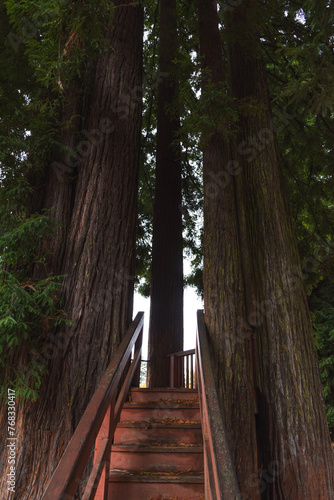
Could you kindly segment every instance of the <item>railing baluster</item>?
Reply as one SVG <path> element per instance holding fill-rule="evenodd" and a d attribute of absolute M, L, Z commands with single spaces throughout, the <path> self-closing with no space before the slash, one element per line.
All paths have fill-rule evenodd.
<path fill-rule="evenodd" d="M 196 388 L 194 365 L 195 349 L 179 352 L 168 355 L 170 359 L 170 388 Z"/>
<path fill-rule="evenodd" d="M 185 356 L 181 356 L 179 357 L 180 361 L 180 374 L 179 387 L 185 387 L 184 382 L 185 384 L 184 366 L 184 364 Z"/>
<path fill-rule="evenodd" d="M 184 387 L 184 356 L 180 356 L 179 359 L 180 370 L 179 371 L 179 387 Z"/>
<path fill-rule="evenodd" d="M 175 356 L 173 355 L 171 355 L 170 360 L 170 384 L 171 388 L 175 388 L 175 372 L 176 368 L 175 361 Z"/>
<path fill-rule="evenodd" d="M 134 374 L 133 379 L 132 386 L 135 387 L 139 387 L 140 383 L 140 379 L 141 359 L 141 355 L 140 357 L 138 365 L 138 366 Z M 135 344 L 134 351 L 134 358 L 135 358 L 137 351 L 141 351 L 142 347 L 143 333 L 143 329 L 142 329 Z"/>
<path fill-rule="evenodd" d="M 190 380 L 191 385 L 191 389 L 193 389 L 194 385 L 194 372 L 193 359 L 193 355 L 191 355 L 191 382 Z"/>

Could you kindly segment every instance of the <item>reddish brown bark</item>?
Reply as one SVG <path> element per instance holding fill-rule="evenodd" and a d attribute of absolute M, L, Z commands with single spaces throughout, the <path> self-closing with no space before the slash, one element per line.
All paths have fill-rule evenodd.
<path fill-rule="evenodd" d="M 205 321 L 207 326 L 216 383 L 221 403 L 230 446 L 239 484 L 243 499 L 259 499 L 258 491 L 252 487 L 249 478 L 257 475 L 257 459 L 255 421 L 255 411 L 252 387 L 252 374 L 250 362 L 248 338 L 252 328 L 244 321 L 246 317 L 245 300 L 245 286 L 242 271 L 242 257 L 238 223 L 238 210 L 234 182 L 235 170 L 228 131 L 228 124 L 223 117 L 204 146 L 203 163 L 204 201 L 204 291 Z M 209 0 L 199 0 L 199 28 L 202 65 L 204 76 L 203 93 L 213 86 L 221 92 L 221 102 L 224 102 L 225 73 L 220 36 L 218 28 L 218 17 L 215 3 Z M 217 100 L 205 111 L 215 117 Z M 240 338 L 235 337 L 238 330 Z"/>
<path fill-rule="evenodd" d="M 160 9 L 159 73 L 161 77 L 158 88 L 156 177 L 153 223 L 151 297 L 149 340 L 149 357 L 148 378 L 150 387 L 169 387 L 169 359 L 165 356 L 180 351 L 183 347 L 183 255 L 182 224 L 181 165 L 180 148 L 177 142 L 177 134 L 180 128 L 180 122 L 178 108 L 178 80 L 176 68 L 174 61 L 177 56 L 178 47 L 177 36 L 177 23 L 176 4 L 175 0 L 160 0 Z"/>
<path fill-rule="evenodd" d="M 245 0 L 240 8 L 234 8 L 228 20 L 229 56 L 232 92 L 238 103 L 239 111 L 239 133 L 235 144 L 234 155 L 240 166 L 240 174 L 235 178 L 239 219 L 250 270 L 246 276 L 247 300 L 247 322 L 254 328 L 256 344 L 259 392 L 259 468 L 262 472 L 260 479 L 261 498 L 271 500 L 299 499 L 332 499 L 334 490 L 333 467 L 333 451 L 329 438 L 313 336 L 294 233 L 289 213 L 288 201 L 275 134 L 273 129 L 265 66 L 262 59 L 258 33 L 261 8 L 256 0 Z M 257 477 L 250 478 L 257 489 Z"/>
<path fill-rule="evenodd" d="M 70 104 L 63 118 L 79 106 L 81 110 L 82 122 L 76 121 L 72 129 L 63 135 L 66 145 L 75 150 L 74 163 L 58 154 L 52 158 L 58 163 L 47 166 L 46 186 L 40 192 L 42 208 L 53 208 L 51 214 L 63 224 L 49 246 L 52 253 L 49 263 L 49 271 L 66 275 L 64 282 L 64 308 L 73 322 L 72 327 L 64 331 L 49 332 L 41 359 L 48 371 L 36 402 L 23 403 L 17 400 L 16 498 L 23 500 L 40 498 L 100 378 L 131 319 L 132 305 L 139 156 L 141 117 L 142 11 L 141 7 L 123 6 L 123 2 L 113 2 L 121 5 L 114 10 L 113 23 L 107 34 L 110 44 L 109 51 L 96 62 L 94 87 L 83 103 Z M 6 455 L 1 455 L 2 468 L 1 491 L 6 491 Z"/>

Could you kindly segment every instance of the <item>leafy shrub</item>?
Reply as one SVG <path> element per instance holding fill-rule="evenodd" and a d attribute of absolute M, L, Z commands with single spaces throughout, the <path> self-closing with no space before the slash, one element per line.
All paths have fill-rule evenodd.
<path fill-rule="evenodd" d="M 52 277 L 36 282 L 29 280 L 23 283 L 18 280 L 12 273 L 3 270 L 0 274 L 0 294 L 1 298 L 0 309 L 0 363 L 4 369 L 5 378 L 1 380 L 2 391 L 6 392 L 9 385 L 24 397 L 35 399 L 41 383 L 41 377 L 45 371 L 44 365 L 37 361 L 38 354 L 50 328 L 57 325 L 69 323 L 64 312 L 57 307 L 58 297 L 60 290 L 59 278 Z M 20 362 L 25 359 L 24 365 Z"/>
<path fill-rule="evenodd" d="M 45 214 L 29 214 L 26 207 L 31 189 L 28 184 L 20 178 L 8 182 L 8 178 L 3 180 L 0 184 L 0 348 L 0 385 L 0 395 L 4 396 L 9 386 L 25 398 L 35 399 L 46 369 L 38 359 L 49 331 L 55 326 L 69 324 L 64 311 L 60 309 L 61 299 L 62 277 L 49 275 L 46 264 L 47 254 L 42 242 L 52 236 L 56 224 Z M 32 279 L 34 267 L 37 263 L 44 265 L 45 279 Z"/>
<path fill-rule="evenodd" d="M 326 406 L 328 423 L 331 430 L 334 431 L 334 293 L 334 285 L 330 280 L 326 278 L 320 282 L 311 295 L 309 300 L 311 309 L 314 316 L 314 323 L 316 338 L 316 344 L 318 355 L 320 372 L 323 388 L 324 397 Z"/>

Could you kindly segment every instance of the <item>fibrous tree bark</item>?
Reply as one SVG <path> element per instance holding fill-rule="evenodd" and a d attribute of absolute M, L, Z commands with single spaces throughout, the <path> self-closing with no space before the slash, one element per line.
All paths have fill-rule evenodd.
<path fill-rule="evenodd" d="M 232 455 L 242 496 L 246 499 L 259 499 L 259 494 L 248 479 L 257 475 L 257 461 L 255 407 L 249 345 L 250 326 L 244 321 L 246 317 L 245 296 L 245 282 L 242 271 L 242 243 L 240 239 L 238 219 L 238 210 L 235 187 L 235 177 L 239 172 L 239 167 L 234 160 L 229 133 L 228 120 L 223 117 L 218 123 L 214 123 L 214 129 L 204 145 L 203 159 L 204 207 L 204 296 L 205 318 L 209 339 L 216 382 Z M 222 43 L 218 27 L 218 16 L 216 3 L 209 0 L 199 0 L 198 5 L 200 48 L 203 76 L 203 97 L 207 94 L 204 102 L 210 102 L 210 91 L 213 99 L 212 104 L 205 109 L 209 116 L 216 116 L 216 106 L 226 103 L 226 73 L 223 62 Z M 235 339 L 237 330 L 241 338 Z"/>
<path fill-rule="evenodd" d="M 71 328 L 49 332 L 39 359 L 47 369 L 47 375 L 41 387 L 38 399 L 34 402 L 17 402 L 17 442 L 15 498 L 22 500 L 40 498 L 114 351 L 117 347 L 131 320 L 133 290 L 141 112 L 142 38 L 143 23 L 142 8 L 115 1 L 111 26 L 106 33 L 109 44 L 108 51 L 96 61 L 93 87 L 85 93 L 81 101 L 77 100 L 77 89 L 81 95 L 86 82 L 80 82 L 65 89 L 69 101 L 62 114 L 63 121 L 76 114 L 71 127 L 58 138 L 68 149 L 69 153 L 54 152 L 51 163 L 46 166 L 44 182 L 36 192 L 38 197 L 33 203 L 34 207 L 51 209 L 50 215 L 61 223 L 53 240 L 45 243 L 51 252 L 48 261 L 49 272 L 64 275 L 63 307 L 72 321 Z M 4 450 L 1 456 L 1 491 L 7 492 L 7 458 Z M 35 269 L 35 275 L 41 276 L 41 269 Z"/>
<path fill-rule="evenodd" d="M 266 79 L 266 70 L 261 53 L 259 20 L 263 14 L 258 0 L 247 0 L 230 11 L 227 19 L 229 48 L 229 61 L 232 93 L 239 107 L 239 131 L 234 148 L 234 157 L 240 164 L 240 174 L 235 178 L 240 225 L 243 235 L 250 272 L 247 277 L 247 323 L 254 329 L 256 345 L 259 399 L 259 442 L 260 490 L 263 498 L 270 500 L 293 498 L 298 499 L 315 498 L 332 499 L 334 488 L 333 450 L 330 442 L 312 330 L 297 249 L 288 203 L 274 128 Z"/>
<path fill-rule="evenodd" d="M 182 212 L 181 161 L 180 148 L 177 137 L 180 127 L 180 121 L 178 107 L 178 80 L 175 62 L 178 49 L 176 0 L 160 0 L 159 72 L 157 124 L 156 178 L 153 223 L 151 298 L 149 337 L 149 355 L 148 378 L 150 387 L 169 387 L 169 364 L 168 355 L 182 350 L 183 344 L 183 271 Z"/>

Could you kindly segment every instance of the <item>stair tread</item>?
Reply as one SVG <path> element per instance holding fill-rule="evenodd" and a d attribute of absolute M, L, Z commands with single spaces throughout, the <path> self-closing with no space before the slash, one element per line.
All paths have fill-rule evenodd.
<path fill-rule="evenodd" d="M 122 445 L 118 444 L 112 446 L 112 452 L 124 452 L 157 453 L 173 453 L 177 452 L 182 453 L 203 453 L 203 445 L 195 444 L 194 445 L 188 444 L 180 444 L 172 443 L 168 444 L 154 443 L 145 443 L 141 442 L 140 444 L 126 444 Z"/>
<path fill-rule="evenodd" d="M 111 451 L 109 480 L 110 498 L 135 498 L 139 500 L 155 499 L 159 500 L 186 499 L 204 499 L 204 472 L 202 430 L 199 400 L 197 389 L 160 389 L 132 388 L 130 395 L 130 400 L 124 404 L 119 422 L 117 426 Z"/>
<path fill-rule="evenodd" d="M 195 472 L 187 471 L 181 472 L 177 471 L 164 473 L 160 471 L 156 472 L 150 472 L 142 471 L 142 472 L 127 470 L 113 469 L 115 470 L 110 470 L 109 480 L 115 482 L 143 482 L 147 483 L 151 482 L 156 483 L 185 483 L 189 484 L 194 483 L 204 483 L 204 473 L 200 471 L 193 471 Z"/>
<path fill-rule="evenodd" d="M 187 406 L 181 408 L 173 406 L 168 407 L 164 406 L 156 407 L 135 407 L 131 406 L 131 407 L 123 409 L 120 417 L 120 421 L 154 421 L 171 419 L 187 421 L 192 421 L 201 422 L 200 407 L 195 408 Z"/>
<path fill-rule="evenodd" d="M 171 400 L 159 400 L 157 401 L 140 401 L 128 402 L 124 403 L 123 408 L 130 409 L 162 408 L 163 409 L 188 409 L 186 408 L 195 409 L 199 409 L 199 402 L 195 402 L 189 403 L 185 401 L 184 403 L 180 403 L 180 401 L 174 402 Z"/>
<path fill-rule="evenodd" d="M 140 421 L 121 421 L 118 425 L 118 427 L 123 428 L 142 428 L 146 429 L 153 428 L 163 428 L 184 429 L 198 429 L 202 427 L 200 421 L 195 421 L 173 422 L 153 422 L 149 420 L 142 420 Z"/>
<path fill-rule="evenodd" d="M 198 393 L 198 389 L 182 388 L 138 388 L 134 387 L 132 388 L 131 389 L 131 393 L 134 392 L 138 392 L 142 393 L 145 392 L 149 393 L 156 392 L 165 392 L 186 393 Z"/>

